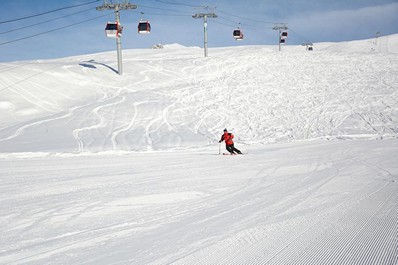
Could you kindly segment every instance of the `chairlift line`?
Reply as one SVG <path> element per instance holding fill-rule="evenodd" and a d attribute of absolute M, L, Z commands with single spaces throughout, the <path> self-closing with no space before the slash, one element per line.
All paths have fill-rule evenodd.
<path fill-rule="evenodd" d="M 106 14 L 104 15 L 103 15 L 88 19 L 81 21 L 68 25 L 50 30 L 42 32 L 32 35 L 4 42 L 0 43 L 0 46 L 28 39 L 50 33 L 67 28 L 80 25 L 83 23 L 98 19 L 109 15 L 110 14 Z"/>
<path fill-rule="evenodd" d="M 55 12 L 67 9 L 69 9 L 82 6 L 91 4 L 100 1 L 98 0 L 93 0 L 95 1 L 88 2 L 86 3 L 69 6 L 55 9 L 53 10 L 40 13 L 33 15 L 31 15 L 19 18 L 4 21 L 0 21 L 0 24 L 3 24 L 18 21 L 32 18 L 44 15 Z"/>

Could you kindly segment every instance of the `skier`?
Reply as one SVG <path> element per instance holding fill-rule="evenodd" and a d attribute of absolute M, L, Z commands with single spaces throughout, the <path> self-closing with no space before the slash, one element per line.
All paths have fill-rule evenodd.
<path fill-rule="evenodd" d="M 225 140 L 226 146 L 227 151 L 231 153 L 231 155 L 235 155 L 236 153 L 241 154 L 242 154 L 241 151 L 234 147 L 234 143 L 233 140 L 234 136 L 232 133 L 228 133 L 227 129 L 224 129 L 224 133 L 219 141 L 220 144 L 223 140 L 224 142 Z"/>

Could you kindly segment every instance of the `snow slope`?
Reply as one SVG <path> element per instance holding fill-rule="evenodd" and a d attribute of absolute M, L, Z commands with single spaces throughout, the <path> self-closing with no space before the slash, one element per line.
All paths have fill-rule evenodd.
<path fill-rule="evenodd" d="M 0 241 L 0 264 L 240 264 L 397 264 L 397 219 L 398 169 L 397 165 L 398 141 L 392 139 L 380 141 L 359 140 L 353 141 L 327 141 L 321 140 L 269 145 L 251 149 L 249 155 L 237 156 L 221 156 L 209 148 L 188 151 L 85 155 L 23 155 L 0 159 L 2 174 L 0 201 L 0 225 L 2 233 Z"/>
<path fill-rule="evenodd" d="M 396 33 L 394 35 L 378 37 L 373 39 L 352 41 L 343 42 L 335 43 L 321 43 L 315 44 L 315 48 L 323 50 L 339 52 L 349 52 L 353 51 L 358 52 L 366 52 L 389 53 L 398 53 L 398 38 Z"/>
<path fill-rule="evenodd" d="M 0 264 L 397 264 L 398 248 L 397 228 L 398 218 L 398 141 L 398 34 L 371 40 L 329 44 L 316 44 L 314 52 L 306 52 L 302 46 L 284 46 L 281 53 L 273 46 L 246 46 L 209 49 L 209 58 L 203 58 L 203 49 L 175 44 L 154 50 L 124 50 L 124 76 L 116 75 L 117 62 L 115 52 L 41 61 L 0 63 Z M 224 147 L 217 142 L 224 127 L 235 133 L 236 146 L 248 155 L 223 157 Z"/>
<path fill-rule="evenodd" d="M 211 49 L 210 58 L 203 58 L 203 51 L 198 48 L 168 48 L 160 50 L 128 50 L 124 52 L 124 76 L 117 76 L 114 71 L 117 66 L 114 53 L 96 54 L 80 57 L 38 62 L 18 62 L 0 65 L 1 83 L 1 92 L 0 152 L 70 152 L 123 150 L 128 151 L 155 150 L 213 144 L 224 127 L 233 130 L 241 143 L 250 144 L 329 137 L 396 137 L 398 130 L 397 84 L 398 80 L 397 54 L 372 52 L 305 52 L 303 47 L 296 51 L 276 52 L 275 47 L 249 46 Z M 388 39 L 398 40 L 398 35 L 393 35 Z M 361 46 L 354 42 L 350 49 Z"/>

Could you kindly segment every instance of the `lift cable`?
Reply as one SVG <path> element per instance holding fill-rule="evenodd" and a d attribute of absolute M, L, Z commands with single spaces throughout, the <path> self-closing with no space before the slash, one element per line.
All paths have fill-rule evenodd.
<path fill-rule="evenodd" d="M 303 41 L 308 42 L 309 40 L 309 39 L 302 36 L 289 27 L 289 31 L 293 33 L 297 36 Z"/>
<path fill-rule="evenodd" d="M 199 8 L 203 6 L 195 6 L 183 3 L 170 2 L 159 0 L 154 0 L 157 2 L 165 4 L 175 5 L 186 6 L 188 7 Z"/>
<path fill-rule="evenodd" d="M 84 10 L 63 16 L 48 20 L 34 24 L 22 27 L 9 30 L 8 31 L 0 32 L 0 35 L 13 32 L 15 31 L 22 30 L 28 28 L 30 28 L 38 25 L 45 24 L 49 22 L 57 20 L 71 16 L 86 12 L 88 11 L 92 11 L 94 9 L 90 8 L 85 10 Z"/>
<path fill-rule="evenodd" d="M 57 28 L 43 32 L 28 36 L 0 43 L 0 46 L 8 44 L 31 38 L 49 33 L 67 28 L 78 25 L 82 25 L 80 24 L 82 23 L 98 19 L 103 17 L 108 16 L 115 13 L 111 12 L 113 13 L 108 13 L 104 15 L 99 16 L 89 19 L 81 21 L 65 26 Z"/>
<path fill-rule="evenodd" d="M 234 27 L 239 24 L 240 25 L 246 27 L 244 28 L 258 29 L 262 29 L 270 27 L 268 26 L 253 25 L 249 24 L 240 22 L 226 18 L 222 16 L 218 16 L 218 18 L 219 18 L 226 21 L 234 23 L 232 24 L 234 25 L 230 24 L 229 26 Z M 220 24 L 223 24 L 219 22 L 217 22 Z M 218 23 L 215 21 L 214 21 L 214 22 Z M 224 25 L 226 25 L 225 23 Z"/>
<path fill-rule="evenodd" d="M 81 6 L 88 5 L 97 2 L 101 0 L 96 0 L 94 1 L 93 1 L 81 4 L 60 8 L 53 10 L 37 14 L 23 17 L 9 20 L 4 21 L 0 21 L 0 24 L 3 24 L 18 21 L 43 15 L 55 12 L 62 10 L 73 8 Z"/>
<path fill-rule="evenodd" d="M 155 9 L 157 10 L 168 11 L 181 13 L 190 14 L 190 16 L 193 12 L 186 11 L 176 10 L 171 9 L 159 8 L 150 6 L 138 5 L 136 6 L 150 9 Z M 148 13 L 146 12 L 145 12 L 146 14 Z"/>
<path fill-rule="evenodd" d="M 184 17 L 191 17 L 191 14 L 193 13 L 185 14 L 177 14 L 169 13 L 171 14 L 163 13 L 158 13 L 146 12 L 143 14 L 153 16 L 167 16 Z M 127 12 L 133 13 L 138 14 L 136 13 L 141 13 L 141 12 L 134 10 L 127 10 Z"/>
<path fill-rule="evenodd" d="M 243 20 L 247 20 L 260 23 L 269 24 L 275 24 L 275 22 L 266 21 L 260 20 L 244 17 L 238 16 L 221 10 L 218 10 L 218 12 L 226 14 L 226 15 L 242 19 Z"/>

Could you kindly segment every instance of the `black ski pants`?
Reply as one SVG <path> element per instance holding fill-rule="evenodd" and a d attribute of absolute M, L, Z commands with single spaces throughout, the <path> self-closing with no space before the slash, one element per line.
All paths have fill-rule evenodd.
<path fill-rule="evenodd" d="M 227 151 L 231 153 L 232 154 L 236 153 L 235 152 L 239 154 L 241 154 L 241 151 L 234 147 L 234 144 L 230 144 L 232 145 L 226 145 L 226 147 Z"/>

